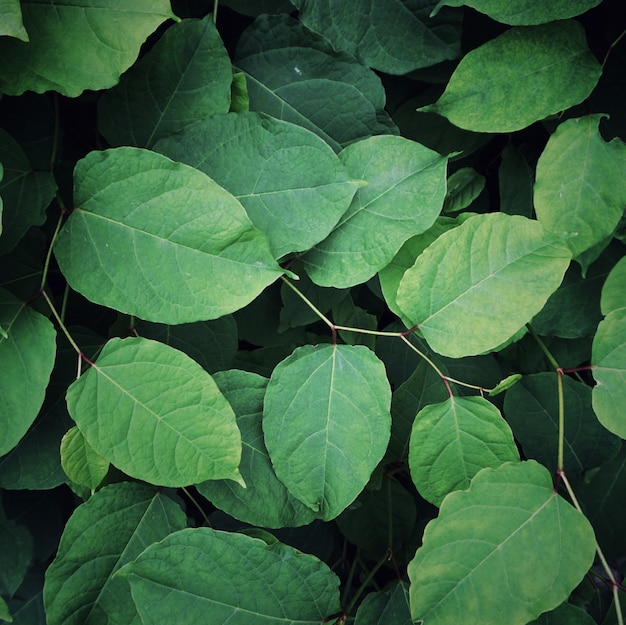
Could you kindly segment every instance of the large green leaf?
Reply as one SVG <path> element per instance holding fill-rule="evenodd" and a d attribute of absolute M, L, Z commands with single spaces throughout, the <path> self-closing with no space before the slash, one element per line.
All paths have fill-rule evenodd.
<path fill-rule="evenodd" d="M 564 20 L 541 25 L 513 27 L 494 39 L 471 51 L 462 59 L 449 81 L 443 94 L 436 103 L 423 107 L 420 111 L 432 111 L 444 116 L 456 125 L 467 130 L 482 132 L 509 132 L 521 129 L 535 122 L 581 102 L 591 93 L 601 74 L 601 67 L 587 46 L 584 29 L 577 22 Z"/>
<path fill-rule="evenodd" d="M 517 440 L 521 443 L 525 456 L 537 460 L 554 473 L 557 468 L 559 417 L 559 404 L 556 373 L 545 372 L 526 376 L 506 393 L 504 405 L 504 414 L 512 429 Z M 600 466 L 617 454 L 620 448 L 620 440 L 599 424 L 592 408 L 592 390 L 588 386 L 564 375 L 562 381 L 564 390 L 563 405 L 565 416 L 563 460 L 566 473 L 571 477 L 584 474 L 589 469 Z"/>
<path fill-rule="evenodd" d="M 54 196 L 57 188 L 54 178 L 49 171 L 35 171 L 19 144 L 6 132 L 0 128 L 0 160 L 2 164 L 0 180 L 0 215 L 2 223 L 0 227 L 0 255 L 13 249 L 26 232 L 29 227 L 43 224 L 46 217 L 46 209 Z"/>
<path fill-rule="evenodd" d="M 460 18 L 458 14 L 433 19 L 430 15 L 434 2 L 430 0 L 292 0 L 299 10 L 298 17 L 306 26 L 329 39 L 336 49 L 345 51 L 355 56 L 365 65 L 389 74 L 405 74 L 417 69 L 431 66 L 457 57 L 460 53 Z"/>
<path fill-rule="evenodd" d="M 291 495 L 275 475 L 263 438 L 262 422 L 263 404 L 267 380 L 253 373 L 235 370 L 218 373 L 213 378 L 235 412 L 242 439 L 242 456 L 239 469 L 247 488 L 228 480 L 212 480 L 196 485 L 197 490 L 217 507 L 238 520 L 261 527 L 275 528 L 305 525 L 315 520 L 315 513 Z"/>
<path fill-rule="evenodd" d="M 166 20 L 175 17 L 171 10 L 169 0 L 135 0 L 130 4 L 124 0 L 22 0 L 21 5 L 24 26 L 29 36 L 28 45 L 10 38 L 0 38 L 0 57 L 3 61 L 0 71 L 0 91 L 14 96 L 29 90 L 41 93 L 52 89 L 72 98 L 87 89 L 96 90 L 110 87 L 117 83 L 121 74 L 136 60 L 141 46 L 150 33 Z"/>
<path fill-rule="evenodd" d="M 56 351 L 56 333 L 50 321 L 5 290 L 0 288 L 0 380 L 0 457 L 15 447 L 34 421 L 41 407 L 54 363 Z"/>
<path fill-rule="evenodd" d="M 264 407 L 263 428 L 267 448 L 278 478 L 283 482 L 291 494 L 315 511 L 325 520 L 333 519 L 354 500 L 366 484 L 386 449 L 390 434 L 390 407 L 391 393 L 382 362 L 367 347 L 342 345 L 307 345 L 296 350 L 276 367 L 267 388 Z"/>
<path fill-rule="evenodd" d="M 602 287 L 601 296 L 601 308 L 602 314 L 607 315 L 611 312 L 620 308 L 626 308 L 626 290 L 623 288 L 626 283 L 626 257 L 622 257 L 614 266 L 607 277 Z"/>
<path fill-rule="evenodd" d="M 492 213 L 472 217 L 456 228 L 442 234 L 418 257 L 414 265 L 406 271 L 398 289 L 397 304 L 412 325 L 417 325 L 432 349 L 444 355 L 456 358 L 480 353 L 496 348 L 510 338 L 542 308 L 548 298 L 558 287 L 569 264 L 571 252 L 557 236 L 545 232 L 539 223 L 520 216 Z"/>
<path fill-rule="evenodd" d="M 597 385 L 593 386 L 592 399 L 593 408 L 601 423 L 609 430 L 622 438 L 626 438 L 626 418 L 623 412 L 623 407 L 626 402 L 626 308 L 619 308 L 608 314 L 600 324 L 593 340 L 592 355 L 592 373 Z"/>
<path fill-rule="evenodd" d="M 559 233 L 573 233 L 578 235 L 567 240 L 575 257 L 601 242 L 611 235 L 619 222 L 626 204 L 626 146 L 618 137 L 606 143 L 599 132 L 599 124 L 604 115 L 592 115 L 564 121 L 550 138 L 537 164 L 534 200 L 537 218 L 548 231 Z"/>
<path fill-rule="evenodd" d="M 205 173 L 235 196 L 243 205 L 254 225 L 268 237 L 273 254 L 278 258 L 290 252 L 299 252 L 307 250 L 326 237 L 349 206 L 359 183 L 350 179 L 348 172 L 328 145 L 312 132 L 301 127 L 258 113 L 243 113 L 215 116 L 192 125 L 183 132 L 159 142 L 154 148 L 173 159 L 190 165 Z"/>
<path fill-rule="evenodd" d="M 229 109 L 232 77 L 231 62 L 213 22 L 212 14 L 201 20 L 184 20 L 170 27 L 147 54 L 127 72 L 122 77 L 119 84 L 104 93 L 98 104 L 99 128 L 111 145 L 132 145 L 140 147 L 152 147 L 159 138 L 172 134 L 196 121 L 217 113 L 226 113 Z"/>
<path fill-rule="evenodd" d="M 578 16 L 596 5 L 600 4 L 601 0 L 553 0 L 539 3 L 534 0 L 516 0 L 512 2 L 508 0 L 441 0 L 437 5 L 434 12 L 438 11 L 441 6 L 459 7 L 464 6 L 469 6 L 500 22 L 511 25 L 533 25 Z"/>
<path fill-rule="evenodd" d="M 47 569 L 44 588 L 44 600 L 48 625 L 55 625 L 115 623 L 119 625 L 138 625 L 138 620 L 127 583 L 112 576 L 119 568 L 142 552 L 147 546 L 186 526 L 186 516 L 174 501 L 152 487 L 140 483 L 123 482 L 106 487 L 92 496 L 88 502 L 78 507 L 67 521 L 55 559 Z"/>
<path fill-rule="evenodd" d="M 144 623 L 176 623 L 183 614 L 185 622 L 218 625 L 250 625 L 254 623 L 269 625 L 318 625 L 339 609 L 338 578 L 326 565 L 316 558 L 279 543 L 268 545 L 261 540 L 240 534 L 223 532 L 205 528 L 181 530 L 147 549 L 118 573 L 128 579 L 135 604 Z M 285 598 L 285 589 L 289 589 L 287 602 Z"/>
<path fill-rule="evenodd" d="M 168 486 L 184 486 L 210 479 L 241 479 L 238 470 L 241 453 L 241 440 L 232 409 L 208 373 L 182 352 L 161 343 L 142 338 L 110 339 L 95 363 L 68 388 L 67 398 L 70 414 L 89 443 L 98 453 L 127 474 L 150 483 Z"/>
<path fill-rule="evenodd" d="M 28 34 L 24 28 L 19 0 L 0 0 L 0 36 L 8 36 L 16 38 L 26 42 L 29 40 Z"/>
<path fill-rule="evenodd" d="M 376 136 L 351 144 L 338 155 L 353 178 L 365 180 L 366 185 L 358 189 L 349 207 L 331 234 L 303 257 L 305 269 L 313 281 L 322 286 L 347 287 L 364 282 L 389 263 L 406 240 L 430 228 L 441 211 L 446 190 L 446 158 L 420 144 L 401 137 L 389 136 Z"/>
<path fill-rule="evenodd" d="M 595 552 L 594 534 L 587 520 L 556 493 L 549 472 L 536 462 L 530 461 L 522 463 L 506 463 L 495 469 L 487 468 L 477 474 L 468 490 L 452 493 L 444 500 L 438 518 L 429 523 L 424 534 L 422 546 L 409 566 L 411 614 L 414 620 L 421 619 L 425 625 L 446 625 L 463 622 L 479 622 L 484 625 L 524 625 L 544 611 L 555 608 L 566 599 L 591 566 Z"/>
<path fill-rule="evenodd" d="M 385 111 L 385 92 L 377 75 L 348 54 L 336 52 L 326 39 L 310 31 L 290 17 L 282 16 L 260 16 L 249 29 L 243 32 L 238 42 L 235 58 L 235 66 L 246 73 L 251 110 L 263 111 L 275 117 L 306 127 L 319 135 L 337 151 L 349 143 L 375 134 L 394 134 L 398 131 Z"/>
<path fill-rule="evenodd" d="M 510 428 L 495 406 L 482 397 L 451 397 L 444 402 L 431 404 L 420 410 L 414 421 L 411 434 L 408 459 L 412 479 L 420 493 L 425 499 L 438 506 L 448 493 L 467 488 L 476 473 L 486 467 L 497 467 L 505 462 L 519 460 L 519 455 Z"/>
<path fill-rule="evenodd" d="M 150 321 L 174 324 L 217 318 L 245 306 L 283 272 L 272 258 L 266 239 L 252 224 L 236 199 L 201 172 L 156 153 L 136 148 L 124 147 L 90 154 L 78 163 L 75 170 L 75 209 L 59 234 L 55 246 L 55 254 L 64 275 L 72 287 L 93 301 Z"/>

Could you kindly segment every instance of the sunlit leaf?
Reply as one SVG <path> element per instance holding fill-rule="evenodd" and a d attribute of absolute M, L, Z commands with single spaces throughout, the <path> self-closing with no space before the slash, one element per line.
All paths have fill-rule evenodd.
<path fill-rule="evenodd" d="M 72 482 L 90 489 L 95 490 L 105 477 L 109 468 L 109 462 L 97 453 L 86 440 L 78 428 L 74 426 L 66 433 L 61 442 L 61 461 L 63 469 Z"/>
<path fill-rule="evenodd" d="M 19 0 L 0 0 L 0 36 L 8 36 L 16 38 L 26 42 L 29 40 L 28 34 L 25 29 L 23 23 L 21 9 Z"/>
<path fill-rule="evenodd" d="M 626 288 L 624 288 L 626 284 L 626 256 L 617 262 L 608 275 L 602 287 L 601 296 L 601 308 L 602 314 L 607 315 L 613 311 L 622 308 L 626 308 Z"/>
<path fill-rule="evenodd" d="M 67 397 L 70 414 L 87 441 L 98 453 L 127 474 L 150 483 L 169 486 L 184 486 L 210 479 L 232 479 L 240 481 L 238 467 L 241 454 L 241 440 L 232 409 L 207 372 L 182 352 L 161 343 L 142 338 L 111 339 L 103 349 L 96 362 L 69 388 Z"/>

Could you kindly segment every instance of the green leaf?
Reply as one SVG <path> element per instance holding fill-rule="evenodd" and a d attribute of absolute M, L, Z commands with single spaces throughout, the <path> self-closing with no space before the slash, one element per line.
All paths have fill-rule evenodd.
<path fill-rule="evenodd" d="M 423 620 L 424 625 L 440 625 L 464 622 L 479 622 L 484 625 L 524 625 L 544 611 L 555 608 L 565 600 L 591 566 L 595 552 L 594 534 L 587 520 L 556 493 L 549 472 L 539 464 L 531 462 L 507 463 L 496 469 L 486 468 L 473 479 L 469 490 L 452 493 L 444 500 L 438 518 L 429 523 L 424 534 L 423 545 L 409 565 L 411 614 L 414 620 Z"/>
<path fill-rule="evenodd" d="M 109 462 L 97 453 L 86 440 L 78 428 L 74 426 L 66 433 L 61 442 L 61 463 L 65 472 L 73 483 L 89 488 L 93 493 L 105 477 L 109 468 Z"/>
<path fill-rule="evenodd" d="M 231 102 L 229 110 L 230 112 L 241 113 L 249 112 L 249 99 L 245 74 L 242 72 L 237 72 L 232 76 L 231 93 Z"/>
<path fill-rule="evenodd" d="M 235 57 L 235 69 L 245 72 L 250 96 L 250 108 L 305 127 L 319 135 L 337 151 L 349 143 L 377 134 L 397 134 L 397 129 L 385 111 L 385 93 L 379 78 L 375 73 L 362 65 L 353 56 L 337 52 L 324 37 L 311 32 L 294 19 L 284 15 L 260 16 L 241 36 L 238 42 Z"/>
<path fill-rule="evenodd" d="M 556 233 L 572 233 L 578 235 L 567 240 L 575 257 L 603 241 L 614 231 L 623 213 L 626 202 L 626 146 L 618 137 L 606 143 L 599 133 L 599 122 L 605 115 L 598 114 L 564 121 L 550 138 L 538 162 L 534 192 L 534 203 L 538 219 L 547 230 Z"/>
<path fill-rule="evenodd" d="M 513 3 L 509 0 L 441 0 L 434 9 L 435 14 L 443 6 L 456 7 L 469 6 L 499 22 L 511 25 L 535 25 L 557 20 L 565 19 L 577 16 L 600 4 L 601 0 L 552 0 L 546 3 L 538 3 L 534 0 L 517 0 Z"/>
<path fill-rule="evenodd" d="M 237 424 L 241 432 L 243 450 L 239 469 L 247 488 L 228 480 L 214 480 L 201 483 L 196 486 L 199 493 L 211 501 L 214 505 L 234 518 L 252 525 L 269 528 L 292 527 L 308 524 L 314 520 L 315 513 L 289 494 L 286 488 L 275 475 L 263 438 L 262 422 L 263 402 L 268 380 L 253 373 L 235 370 L 217 373 L 214 377 L 217 386 L 232 406 L 237 418 Z"/>
<path fill-rule="evenodd" d="M 161 623 L 175 623 L 183 613 L 185 621 L 191 623 L 206 623 L 208 614 L 213 625 L 248 625 L 259 622 L 268 625 L 285 625 L 292 622 L 301 625 L 317 625 L 339 609 L 338 578 L 326 565 L 316 558 L 279 543 L 269 546 L 261 540 L 240 534 L 220 532 L 206 527 L 180 531 L 149 547 L 137 558 L 122 569 L 119 574 L 127 578 L 142 622 Z M 284 590 L 289 587 L 289 600 L 284 602 Z"/>
<path fill-rule="evenodd" d="M 609 313 L 599 325 L 593 341 L 592 352 L 592 374 L 597 384 L 593 387 L 592 398 L 593 408 L 600 422 L 610 431 L 624 439 L 626 435 L 626 420 L 623 416 L 622 408 L 626 401 L 626 308 L 621 308 Z"/>
<path fill-rule="evenodd" d="M 141 147 L 152 147 L 158 139 L 179 131 L 196 121 L 217 113 L 225 113 L 229 110 L 232 78 L 231 62 L 214 24 L 212 15 L 207 15 L 203 20 L 187 19 L 171 26 L 144 57 L 123 75 L 118 85 L 104 93 L 98 104 L 99 129 L 111 145 L 131 145 Z"/>
<path fill-rule="evenodd" d="M 508 376 L 501 381 L 493 388 L 489 390 L 489 396 L 494 396 L 502 393 L 508 390 L 516 384 L 523 377 L 522 374 L 515 373 Z"/>
<path fill-rule="evenodd" d="M 358 607 L 354 623 L 354 625 L 412 625 L 409 603 L 408 590 L 406 586 L 402 583 L 398 583 L 390 590 L 369 593 Z"/>
<path fill-rule="evenodd" d="M 255 17 L 261 14 L 268 13 L 272 13 L 289 12 L 293 11 L 295 7 L 287 0 L 222 0 L 221 4 L 229 7 L 238 12 L 248 16 Z"/>
<path fill-rule="evenodd" d="M 14 595 L 24 580 L 34 555 L 33 538 L 26 527 L 5 516 L 4 510 L 0 506 L 0 595 L 9 598 Z"/>
<path fill-rule="evenodd" d="M 31 226 L 43 224 L 46 218 L 46 209 L 57 191 L 56 183 L 51 173 L 46 171 L 34 171 L 26 155 L 18 143 L 7 133 L 0 128 L 0 159 L 5 174 L 0 177 L 0 215 L 2 222 L 0 229 L 0 255 L 11 251 Z"/>
<path fill-rule="evenodd" d="M 596 621 L 591 617 L 589 613 L 578 607 L 566 602 L 565 602 L 553 610 L 541 614 L 537 619 L 532 621 L 529 625 L 595 625 Z"/>
<path fill-rule="evenodd" d="M 302 258 L 305 269 L 314 282 L 322 286 L 347 287 L 364 282 L 389 263 L 405 241 L 414 235 L 422 233 L 432 226 L 442 207 L 445 194 L 447 158 L 415 142 L 396 136 L 377 136 L 354 143 L 343 150 L 339 156 L 353 178 L 365 180 L 366 184 L 358 189 L 350 206 L 330 235 Z"/>
<path fill-rule="evenodd" d="M 389 74 L 405 74 L 420 68 L 427 67 L 456 58 L 460 53 L 460 16 L 451 13 L 448 17 L 430 18 L 429 13 L 432 3 L 412 0 L 379 0 L 364 2 L 360 0 L 292 0 L 299 10 L 298 18 L 309 28 L 329 39 L 335 48 L 352 54 L 365 65 Z"/>
<path fill-rule="evenodd" d="M 165 20 L 175 17 L 171 10 L 169 0 L 137 0 L 130 5 L 122 0 L 114 0 L 103 5 L 100 0 L 26 0 L 21 3 L 24 26 L 30 37 L 27 45 L 13 39 L 0 39 L 0 58 L 4 59 L 0 73 L 0 91 L 10 95 L 18 95 L 28 90 L 38 93 L 53 90 L 70 97 L 77 96 L 86 89 L 96 90 L 108 88 L 117 83 L 121 74 L 133 64 L 145 39 Z"/>
<path fill-rule="evenodd" d="M 626 292 L 623 285 L 626 284 L 626 257 L 622 257 L 614 266 L 607 277 L 602 287 L 600 304 L 602 314 L 606 315 L 620 308 L 626 308 Z"/>
<path fill-rule="evenodd" d="M 226 479 L 241 480 L 238 469 L 241 453 L 241 440 L 232 409 L 208 373 L 182 352 L 161 343 L 142 338 L 110 339 L 91 368 L 70 386 L 67 395 L 69 412 L 87 441 L 98 453 L 127 474 L 147 482 L 167 486 L 184 486 L 210 479 Z M 115 406 L 115 412 L 111 414 L 111 406 Z"/>
<path fill-rule="evenodd" d="M 398 305 L 412 325 L 417 325 L 433 350 L 454 358 L 481 353 L 496 348 L 510 338 L 539 311 L 561 282 L 570 260 L 570 250 L 556 235 L 547 234 L 537 222 L 518 216 L 493 213 L 471 217 L 458 227 L 439 236 L 417 259 L 401 280 L 396 299 Z"/>
<path fill-rule="evenodd" d="M 559 21 L 541 25 L 514 27 L 470 52 L 461 60 L 449 81 L 443 94 L 436 103 L 419 110 L 435 112 L 446 117 L 454 124 L 467 130 L 482 132 L 512 132 L 581 102 L 592 92 L 601 74 L 600 65 L 587 46 L 583 27 L 575 21 Z"/>
<path fill-rule="evenodd" d="M 465 167 L 457 170 L 448 178 L 447 185 L 447 191 L 444 202 L 443 211 L 447 213 L 451 213 L 460 211 L 470 206 L 475 199 L 479 196 L 485 187 L 485 178 L 470 167 Z"/>
<path fill-rule="evenodd" d="M 390 436 L 390 407 L 391 393 L 382 362 L 367 348 L 362 346 L 332 345 L 315 346 L 307 345 L 297 349 L 276 367 L 267 388 L 264 407 L 263 428 L 267 448 L 278 478 L 285 484 L 290 493 L 320 515 L 325 521 L 334 518 L 353 501 L 365 486 L 384 453 Z"/>
<path fill-rule="evenodd" d="M 51 322 L 6 291 L 0 288 L 0 365 L 0 416 L 0 457 L 15 447 L 34 421 L 42 405 L 54 363 L 56 350 L 56 333 Z"/>
<path fill-rule="evenodd" d="M 500 210 L 508 214 L 518 214 L 529 218 L 533 216 L 533 183 L 534 171 L 530 169 L 529 164 L 522 151 L 510 144 L 502 151 L 502 155 L 498 178 L 500 193 Z"/>
<path fill-rule="evenodd" d="M 559 405 L 556 374 L 546 372 L 524 376 L 518 384 L 507 392 L 504 402 L 504 414 L 523 450 L 526 457 L 536 459 L 554 473 L 557 468 Z M 565 424 L 564 431 L 564 469 L 568 476 L 573 477 L 605 463 L 618 453 L 620 445 L 619 439 L 611 434 L 599 424 L 592 408 L 592 389 L 568 376 L 563 376 Z"/>
<path fill-rule="evenodd" d="M 505 462 L 519 460 L 519 455 L 510 428 L 495 406 L 481 397 L 451 397 L 441 403 L 428 405 L 417 414 L 413 424 L 409 447 L 409 464 L 412 480 L 422 496 L 438 507 L 447 493 L 467 488 L 476 473 L 486 467 L 496 467 Z"/>
<path fill-rule="evenodd" d="M 55 255 L 65 277 L 73 288 L 95 302 L 150 321 L 173 324 L 218 318 L 244 306 L 283 272 L 272 258 L 265 237 L 254 228 L 236 199 L 201 172 L 156 153 L 136 148 L 124 147 L 100 152 L 92 152 L 77 164 L 75 172 L 75 209 L 59 234 L 55 246 Z"/>
<path fill-rule="evenodd" d="M 44 601 L 48 625 L 59 625 L 73 623 L 117 623 L 121 625 L 137 624 L 137 616 L 127 583 L 112 576 L 119 568 L 142 552 L 147 546 L 164 538 L 171 532 L 185 528 L 186 516 L 174 501 L 152 487 L 134 482 L 122 482 L 104 488 L 96 493 L 85 503 L 77 508 L 67 522 L 54 560 L 47 570 L 44 587 Z"/>
<path fill-rule="evenodd" d="M 267 236 L 274 256 L 278 259 L 288 253 L 307 250 L 326 237 L 349 206 L 359 183 L 350 179 L 348 172 L 328 145 L 313 133 L 301 127 L 258 113 L 241 113 L 215 116 L 192 125 L 177 135 L 160 141 L 154 149 L 175 160 L 186 163 L 205 173 L 231 193 L 241 202 L 253 224 Z"/>
<path fill-rule="evenodd" d="M 22 14 L 19 0 L 0 0 L 0 36 L 8 36 L 17 38 L 25 42 L 29 41 L 28 33 L 24 27 L 22 18 Z"/>
<path fill-rule="evenodd" d="M 0 596 L 0 619 L 9 622 L 14 622 L 10 612 L 8 607 L 5 601 Z"/>

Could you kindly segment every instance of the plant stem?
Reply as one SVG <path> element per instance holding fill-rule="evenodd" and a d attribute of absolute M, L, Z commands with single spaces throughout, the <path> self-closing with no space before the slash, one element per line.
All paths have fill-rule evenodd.
<path fill-rule="evenodd" d="M 560 367 L 557 361 L 552 355 L 543 341 L 528 323 L 526 326 L 531 334 L 546 357 L 554 368 L 555 369 L 559 369 Z"/>
<path fill-rule="evenodd" d="M 69 342 L 80 358 L 83 358 L 83 354 L 81 350 L 69 333 L 67 329 L 50 298 L 45 290 L 42 290 L 41 293 L 43 297 L 46 301 L 61 330 L 62 330 Z"/>
<path fill-rule="evenodd" d="M 558 406 L 558 444 L 557 467 L 557 471 L 562 472 L 564 471 L 564 438 L 565 416 L 564 402 L 563 379 L 563 370 L 559 368 L 557 371 Z"/>
<path fill-rule="evenodd" d="M 378 571 L 390 558 L 391 549 L 388 549 L 371 570 L 363 581 L 361 585 L 344 611 L 347 616 L 353 609 L 361 595 L 370 583 Z"/>
<path fill-rule="evenodd" d="M 281 280 L 298 295 L 321 320 L 334 332 L 337 329 L 333 322 L 329 319 L 296 287 L 286 278 L 283 276 L 281 276 Z"/>
<path fill-rule="evenodd" d="M 50 242 L 46 256 L 42 273 L 42 277 L 40 285 L 40 289 L 43 290 L 46 282 L 51 260 L 52 252 L 55 240 L 61 228 L 63 218 L 65 211 L 63 208 L 61 203 L 59 202 L 61 207 L 61 211 Z M 57 200 L 61 201 L 60 199 L 57 193 Z"/>
<path fill-rule="evenodd" d="M 215 25 L 217 21 L 217 14 L 218 10 L 219 0 L 214 0 L 213 17 L 213 21 Z"/>
<path fill-rule="evenodd" d="M 208 527 L 212 528 L 213 527 L 208 516 L 199 504 L 195 498 L 194 498 L 186 487 L 182 487 L 183 491 L 199 512 L 204 520 Z"/>

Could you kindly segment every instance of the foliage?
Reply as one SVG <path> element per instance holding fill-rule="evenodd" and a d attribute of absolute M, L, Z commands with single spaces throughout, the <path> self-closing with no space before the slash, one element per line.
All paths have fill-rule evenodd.
<path fill-rule="evenodd" d="M 500 0 L 228 0 L 202 3 L 189 0 L 0 0 L 0 620 L 23 625 L 210 623 L 426 625 L 622 624 L 626 509 L 626 324 L 624 44 L 620 3 L 610 0 L 536 2 Z"/>

